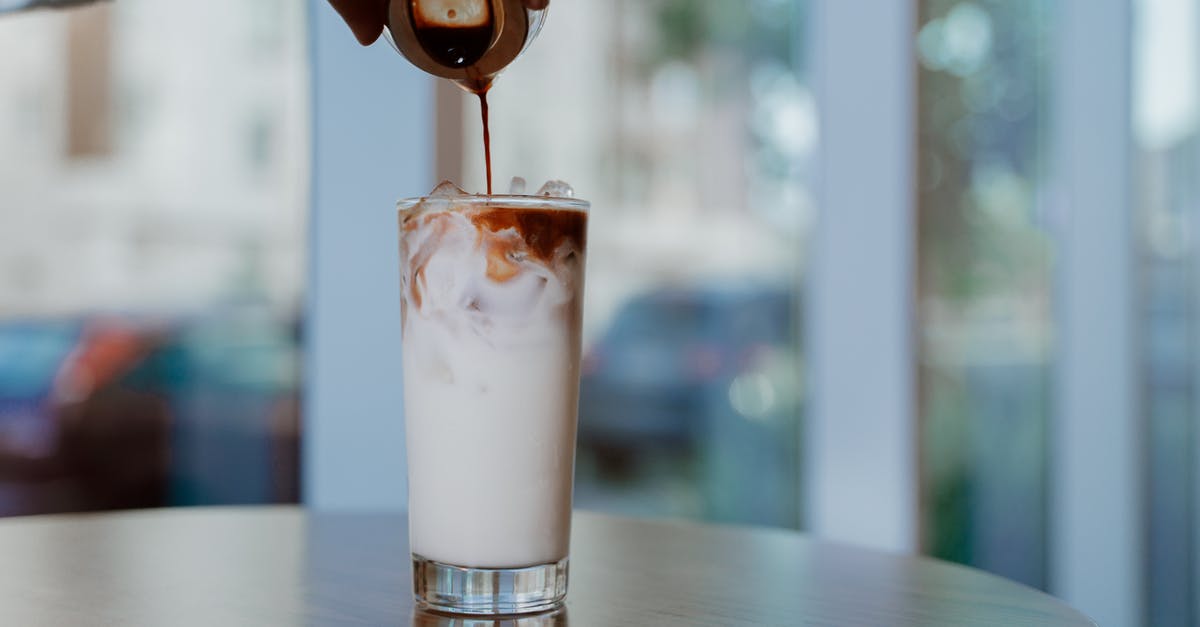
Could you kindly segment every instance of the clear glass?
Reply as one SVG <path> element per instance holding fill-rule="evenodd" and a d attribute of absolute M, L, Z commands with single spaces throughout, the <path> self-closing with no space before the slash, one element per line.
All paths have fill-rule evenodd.
<path fill-rule="evenodd" d="M 527 615 L 503 616 L 483 616 L 447 615 L 442 613 L 417 609 L 413 613 L 411 623 L 412 627 L 563 627 L 569 624 L 569 611 L 565 607 L 556 611 Z"/>
<path fill-rule="evenodd" d="M 973 565 L 1038 588 L 1047 586 L 1047 485 L 1046 466 L 1052 332 L 1051 244 L 1045 207 L 1045 130 L 1050 121 L 1046 108 L 1052 2 L 997 0 L 923 0 L 919 3 L 918 62 L 918 349 L 924 548 L 936 557 Z"/>
<path fill-rule="evenodd" d="M 400 234 L 405 416 L 408 453 L 410 545 L 413 554 L 415 595 L 421 608 L 465 614 L 515 614 L 545 611 L 559 607 L 566 593 L 580 366 L 580 348 L 588 204 L 582 201 L 541 197 L 466 195 L 400 202 Z"/>
<path fill-rule="evenodd" d="M 801 420 L 806 402 L 799 316 L 807 235 L 815 210 L 808 183 L 817 133 L 816 111 L 805 73 L 805 1 L 749 0 L 574 0 L 552 4 L 550 21 L 535 44 L 498 80 L 490 98 L 494 180 L 563 178 L 603 209 L 592 216 L 588 248 L 605 261 L 588 269 L 576 500 L 581 507 L 635 516 L 663 516 L 798 528 L 802 519 Z M 466 182 L 483 181 L 482 140 L 477 103 L 467 100 L 440 110 L 462 114 L 442 128 L 464 128 L 464 136 L 442 138 L 457 143 Z"/>

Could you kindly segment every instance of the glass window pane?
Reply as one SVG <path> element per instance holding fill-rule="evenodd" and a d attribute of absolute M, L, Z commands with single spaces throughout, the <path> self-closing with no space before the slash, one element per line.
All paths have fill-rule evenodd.
<path fill-rule="evenodd" d="M 1197 257 L 1194 244 L 1200 190 L 1196 185 L 1200 164 L 1197 160 L 1197 112 L 1200 47 L 1200 12 L 1194 0 L 1138 0 L 1135 4 L 1133 99 L 1135 222 L 1139 238 L 1138 315 L 1142 369 L 1138 380 L 1147 430 L 1148 491 L 1147 598 L 1149 624 L 1166 626 L 1195 624 L 1194 508 L 1196 386 Z"/>
<path fill-rule="evenodd" d="M 784 0 L 574 0 L 557 4 L 538 42 L 499 79 L 489 98 L 497 188 L 503 190 L 512 175 L 526 177 L 533 189 L 549 178 L 570 181 L 580 196 L 593 201 L 576 501 L 581 506 L 625 512 L 797 526 L 800 520 L 799 421 L 802 399 L 797 317 L 803 240 L 813 209 L 804 182 L 817 132 L 812 98 L 803 72 L 802 3 Z M 463 102 L 465 182 L 469 190 L 483 188 L 482 149 L 477 104 Z"/>
<path fill-rule="evenodd" d="M 1049 20 L 1052 3 L 1035 0 L 921 0 L 918 40 L 919 371 L 924 547 L 935 556 L 977 566 L 1040 588 L 1046 586 L 1046 454 L 1051 328 L 1051 252 L 1045 213 L 1045 145 Z"/>
<path fill-rule="evenodd" d="M 303 291 L 304 218 L 307 205 L 308 90 L 304 4 L 279 0 L 188 2 L 176 0 L 125 0 L 77 9 L 0 15 L 0 515 L 115 507 L 291 501 L 298 499 L 299 381 L 298 334 Z"/>

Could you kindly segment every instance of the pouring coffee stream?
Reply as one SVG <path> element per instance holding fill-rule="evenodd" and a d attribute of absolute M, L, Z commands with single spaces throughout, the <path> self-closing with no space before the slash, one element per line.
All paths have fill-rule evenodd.
<path fill-rule="evenodd" d="M 525 50 L 541 29 L 549 0 L 391 0 L 385 34 L 397 50 L 417 67 L 432 75 L 451 80 L 479 98 L 482 116 L 488 195 L 493 191 L 487 94 L 497 76 Z"/>

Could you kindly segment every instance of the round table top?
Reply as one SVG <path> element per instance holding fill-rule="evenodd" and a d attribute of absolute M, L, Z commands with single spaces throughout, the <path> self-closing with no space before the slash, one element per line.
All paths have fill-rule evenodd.
<path fill-rule="evenodd" d="M 0 520 L 0 625 L 194 625 L 249 626 L 330 625 L 709 625 L 1091 625 L 1087 618 L 1046 594 L 976 570 L 923 558 L 905 557 L 815 541 L 797 532 L 709 526 L 683 522 L 639 521 L 577 511 L 574 520 L 569 591 L 565 612 L 533 619 L 494 621 L 442 617 L 414 611 L 405 517 L 392 515 L 319 514 L 288 507 L 178 509 L 19 518 Z"/>

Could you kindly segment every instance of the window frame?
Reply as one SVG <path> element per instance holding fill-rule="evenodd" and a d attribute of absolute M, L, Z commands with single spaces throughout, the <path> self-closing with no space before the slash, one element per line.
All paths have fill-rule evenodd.
<path fill-rule="evenodd" d="M 1050 590 L 1101 624 L 1138 625 L 1144 620 L 1144 437 L 1137 411 L 1136 377 L 1139 361 L 1135 347 L 1135 234 L 1132 207 L 1131 21 L 1131 0 L 1061 0 L 1057 17 L 1051 160 L 1058 210 L 1055 236 L 1057 273 L 1055 279 L 1057 351 L 1050 461 Z"/>

